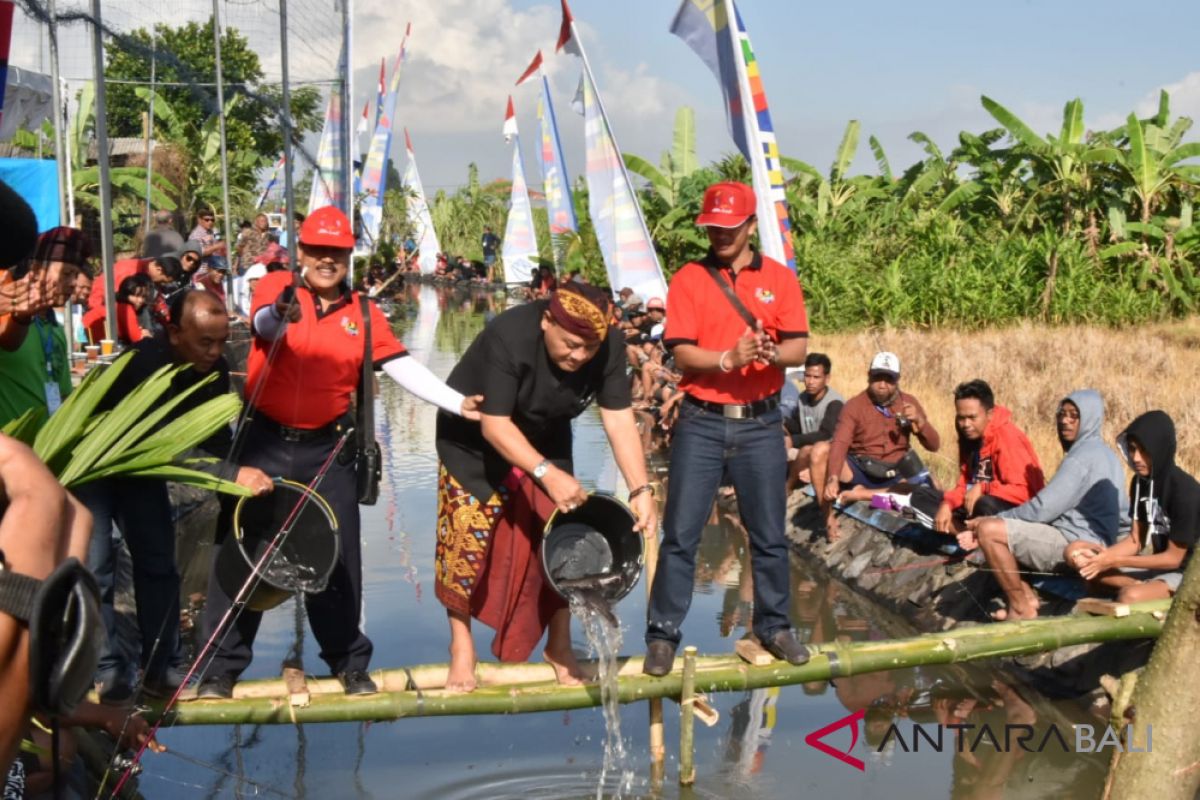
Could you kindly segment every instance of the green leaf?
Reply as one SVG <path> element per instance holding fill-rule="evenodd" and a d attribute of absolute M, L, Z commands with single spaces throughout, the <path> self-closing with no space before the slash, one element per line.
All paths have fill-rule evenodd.
<path fill-rule="evenodd" d="M 1138 242 L 1127 241 L 1115 244 L 1101 250 L 1098 255 L 1101 259 L 1105 260 L 1137 252 L 1141 246 Z"/>
<path fill-rule="evenodd" d="M 169 464 L 149 469 L 121 473 L 124 477 L 152 479 L 170 481 L 237 496 L 253 496 L 253 492 L 248 488 L 232 482 L 220 479 L 207 473 L 174 464 Z M 109 476 L 114 473 L 94 475 L 80 481 L 77 485 Z"/>
<path fill-rule="evenodd" d="M 871 135 L 868 141 L 881 175 L 889 185 L 895 181 L 885 152 L 881 144 L 875 136 Z"/>
<path fill-rule="evenodd" d="M 109 389 L 131 360 L 132 354 L 128 353 L 119 357 L 109 367 L 93 369 L 40 430 L 35 440 L 34 449 L 39 458 L 57 474 L 61 471 L 61 458 L 73 448 L 83 432 L 86 424 Z"/>
<path fill-rule="evenodd" d="M 1043 152 L 1047 147 L 1046 141 L 1035 133 L 1021 120 L 1005 107 L 986 96 L 981 96 L 981 102 L 984 107 L 1009 133 L 1013 138 L 1031 148 L 1036 152 Z"/>
<path fill-rule="evenodd" d="M 1082 141 L 1085 131 L 1083 119 L 1083 103 L 1078 97 L 1066 103 L 1063 113 L 1063 123 L 1059 139 L 1060 145 L 1067 146 L 1076 144 Z"/>
<path fill-rule="evenodd" d="M 1160 91 L 1158 108 L 1156 114 L 1153 118 L 1154 124 L 1161 128 L 1165 128 L 1168 123 L 1170 115 L 1170 97 L 1167 91 L 1164 89 Z"/>
<path fill-rule="evenodd" d="M 860 130 L 860 122 L 856 120 L 850 120 L 847 125 L 842 139 L 836 152 L 835 159 L 831 168 L 830 179 L 833 184 L 844 179 L 856 153 Z"/>
<path fill-rule="evenodd" d="M 969 201 L 978 195 L 982 189 L 981 185 L 973 180 L 962 184 L 952 191 L 942 202 L 937 208 L 938 212 L 947 213 L 955 209 L 959 206 Z"/>
<path fill-rule="evenodd" d="M 215 380 L 217 376 L 215 370 L 192 386 L 151 410 L 158 397 L 169 387 L 179 373 L 192 367 L 183 365 L 166 372 L 157 380 L 162 387 L 152 385 L 158 376 L 154 376 L 143 384 L 152 386 L 147 392 L 148 400 L 144 401 L 134 393 L 125 399 L 129 404 L 128 408 L 118 407 L 118 413 L 125 415 L 132 415 L 136 421 L 119 440 L 113 443 L 108 453 L 104 455 L 96 462 L 96 466 L 104 466 L 119 458 L 143 441 L 148 434 L 177 407 L 199 389 Z"/>
<path fill-rule="evenodd" d="M 794 175 L 803 175 L 811 178 L 817 181 L 823 181 L 824 177 L 817 169 L 806 162 L 794 158 L 786 157 L 781 157 L 780 162 L 783 168 Z"/>
<path fill-rule="evenodd" d="M 1147 194 L 1156 181 L 1155 170 L 1146 147 L 1141 123 L 1136 114 L 1131 113 L 1127 120 L 1127 133 L 1129 144 L 1127 167 L 1132 177 L 1135 187 L 1144 198 Z"/>
<path fill-rule="evenodd" d="M 0 432 L 32 447 L 38 430 L 45 421 L 46 413 L 44 409 L 39 406 L 27 410 L 19 417 L 12 420 L 3 427 Z"/>
<path fill-rule="evenodd" d="M 1126 228 L 1126 222 L 1127 218 L 1124 210 L 1117 206 L 1110 206 L 1108 210 L 1108 218 L 1111 235 L 1118 239 L 1123 239 L 1127 237 Z"/>
<path fill-rule="evenodd" d="M 666 176 L 649 162 L 638 156 L 631 154 L 622 154 L 628 170 L 649 181 L 661 198 L 670 206 L 675 206 L 674 190 Z"/>
<path fill-rule="evenodd" d="M 1126 222 L 1126 228 L 1129 232 L 1143 235 L 1161 241 L 1165 239 L 1165 231 L 1157 225 L 1151 223 L 1131 222 Z"/>
<path fill-rule="evenodd" d="M 672 177 L 678 180 L 690 175 L 699 168 L 695 145 L 696 131 L 694 112 L 692 108 L 687 106 L 681 106 L 676 112 L 672 153 L 672 157 L 675 173 Z"/>

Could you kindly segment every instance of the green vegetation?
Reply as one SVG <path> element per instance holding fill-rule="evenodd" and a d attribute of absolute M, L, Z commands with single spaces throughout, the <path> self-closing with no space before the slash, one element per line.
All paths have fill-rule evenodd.
<path fill-rule="evenodd" d="M 190 366 L 162 368 L 136 388 L 111 410 L 98 412 L 99 405 L 133 355 L 126 353 L 105 369 L 93 369 L 48 420 L 43 410 L 33 409 L 6 425 L 1 431 L 30 445 L 65 487 L 69 488 L 103 478 L 117 476 L 163 479 L 246 496 L 249 490 L 196 469 L 199 464 L 214 459 L 188 459 L 184 455 L 237 417 L 242 403 L 235 393 L 216 397 L 181 415 L 172 414 L 183 400 L 216 377 L 216 373 L 163 403 L 162 397 L 177 374 Z"/>
<path fill-rule="evenodd" d="M 878 325 L 980 327 L 1037 317 L 1054 323 L 1089 322 L 1117 325 L 1196 312 L 1200 227 L 1192 223 L 1200 169 L 1188 161 L 1200 155 L 1200 142 L 1182 143 L 1193 120 L 1170 117 L 1169 97 L 1163 92 L 1156 115 L 1143 120 L 1131 114 L 1125 125 L 1112 131 L 1086 132 L 1081 102 L 1067 102 L 1059 134 L 1041 137 L 1002 105 L 984 96 L 981 103 L 1002 127 L 959 135 L 958 146 L 946 154 L 926 135 L 916 131 L 909 138 L 923 146 L 927 156 L 896 177 L 878 140 L 868 140 L 879 174 L 851 176 L 847 173 L 859 147 L 860 123 L 850 121 L 827 174 L 795 159 L 784 159 L 797 264 L 813 321 L 823 329 L 851 329 Z M 711 180 L 744 176 L 747 168 L 739 155 L 706 167 L 695 167 L 677 154 L 688 149 L 686 121 L 677 120 L 674 145 L 659 171 L 637 156 L 625 156 L 630 169 L 650 181 L 641 200 L 667 272 L 704 252 L 692 223 L 705 187 Z"/>

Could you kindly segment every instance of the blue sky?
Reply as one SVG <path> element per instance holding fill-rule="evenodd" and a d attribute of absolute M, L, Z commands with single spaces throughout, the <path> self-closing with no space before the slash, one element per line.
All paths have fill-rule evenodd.
<path fill-rule="evenodd" d="M 865 141 L 872 133 L 881 140 L 897 173 L 921 156 L 906 136 L 920 129 L 949 149 L 961 129 L 977 131 L 995 125 L 978 101 L 984 93 L 1009 107 L 1040 133 L 1057 130 L 1064 102 L 1078 95 L 1085 101 L 1087 125 L 1096 128 L 1116 127 L 1133 108 L 1149 111 L 1161 86 L 1174 86 L 1174 113 L 1200 117 L 1200 1 L 1163 0 L 1147 6 L 1112 0 L 1014 0 L 1002 3 L 876 0 L 834 3 L 805 0 L 742 0 L 740 8 L 761 65 L 781 152 L 827 170 L 848 119 L 860 119 L 863 131 L 855 171 L 875 170 Z M 398 122 L 411 130 L 427 192 L 464 183 L 467 163 L 475 160 L 485 180 L 508 176 L 511 155 L 500 134 L 507 94 L 514 94 L 531 185 L 539 184 L 533 152 L 536 90 L 533 83 L 514 89 L 513 83 L 539 46 L 546 51 L 569 172 L 574 176 L 582 166 L 582 124 L 569 108 L 580 70 L 574 57 L 551 55 L 560 20 L 559 0 L 354 0 L 356 112 L 374 91 L 380 57 L 395 55 L 407 20 L 414 26 L 399 95 Z M 732 150 L 714 77 L 683 43 L 668 33 L 678 0 L 573 0 L 572 6 L 622 149 L 655 160 L 670 144 L 675 108 L 686 103 L 696 110 L 699 156 L 706 162 Z M 293 78 L 332 78 L 339 44 L 333 0 L 288 0 L 294 38 L 304 40 L 291 54 Z M 176 23 L 211 14 L 210 0 L 105 0 L 105 21 L 125 30 L 165 18 Z M 240 28 L 257 46 L 269 80 L 278 77 L 277 21 L 268 7 L 229 0 L 223 7 L 226 23 Z M 90 76 L 90 49 L 83 25 L 64 31 L 64 74 L 71 79 Z M 13 64 L 37 67 L 36 29 L 19 18 L 13 41 Z M 393 142 L 392 156 L 403 171 L 402 136 Z"/>

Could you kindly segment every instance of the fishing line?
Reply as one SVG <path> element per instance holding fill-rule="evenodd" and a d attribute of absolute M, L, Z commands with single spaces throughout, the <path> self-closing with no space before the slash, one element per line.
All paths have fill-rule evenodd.
<path fill-rule="evenodd" d="M 111 796 L 115 798 L 127 781 L 168 714 L 188 687 L 188 682 L 195 676 L 201 661 L 213 651 L 218 642 L 218 636 L 223 643 L 233 623 L 244 610 L 246 599 L 262 579 L 265 570 L 290 532 L 295 521 L 325 476 L 353 430 L 349 428 L 337 441 L 329 456 L 318 471 L 304 493 L 260 557 L 251 574 L 240 588 L 230 607 L 221 618 L 214 631 L 189 668 L 188 672 L 149 731 L 145 741 L 139 746 L 128 768 L 124 771 Z"/>
<path fill-rule="evenodd" d="M 185 762 L 210 771 L 221 776 L 236 779 L 254 789 L 256 794 L 260 791 L 264 793 L 284 797 L 290 797 L 282 791 L 235 774 L 226 770 L 215 764 L 201 759 L 171 750 L 165 752 Z M 143 773 L 148 775 L 153 773 Z M 162 777 L 157 775 L 153 777 Z"/>

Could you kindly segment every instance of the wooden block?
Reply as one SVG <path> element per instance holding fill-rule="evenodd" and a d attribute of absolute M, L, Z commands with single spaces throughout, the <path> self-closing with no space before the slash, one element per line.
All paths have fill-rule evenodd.
<path fill-rule="evenodd" d="M 759 641 L 754 636 L 748 636 L 739 640 L 735 644 L 735 651 L 738 656 L 753 666 L 766 666 L 772 664 L 776 659 L 762 647 Z"/>
<path fill-rule="evenodd" d="M 1096 598 L 1086 597 L 1079 600 L 1074 607 L 1074 613 L 1084 613 L 1101 616 L 1106 616 L 1118 618 L 1130 615 L 1130 609 L 1128 604 Z"/>
<path fill-rule="evenodd" d="M 310 702 L 310 695 L 307 685 L 304 671 L 293 667 L 284 667 L 282 674 L 285 685 L 288 691 L 291 706 L 306 707 Z"/>

